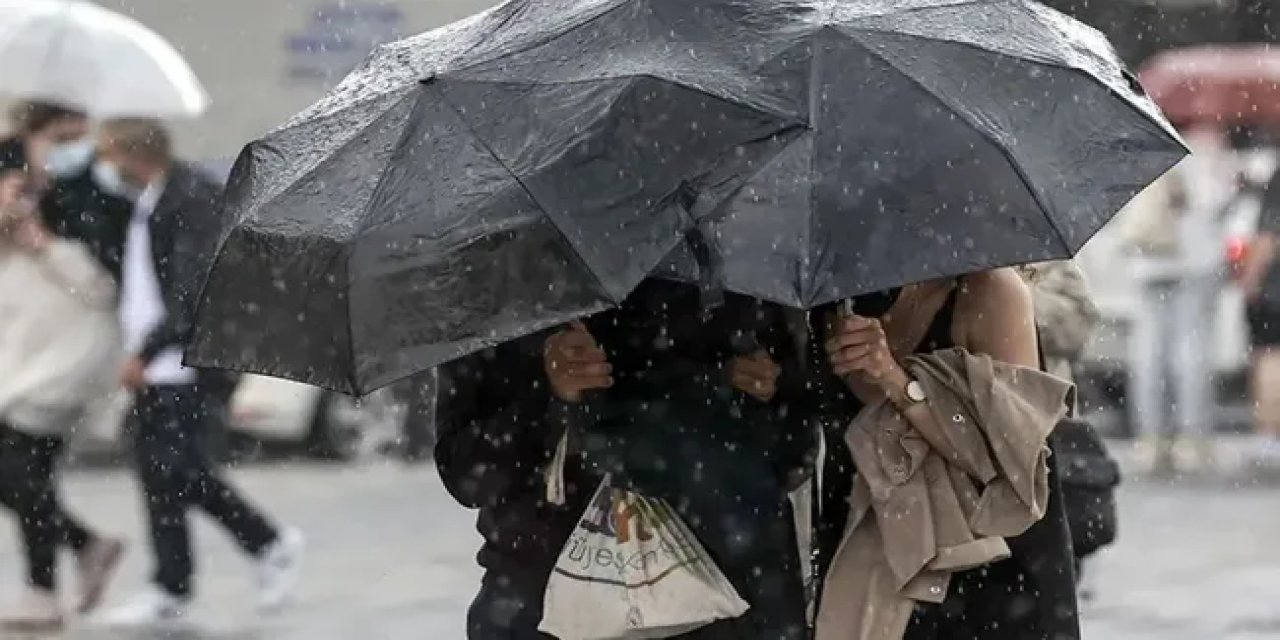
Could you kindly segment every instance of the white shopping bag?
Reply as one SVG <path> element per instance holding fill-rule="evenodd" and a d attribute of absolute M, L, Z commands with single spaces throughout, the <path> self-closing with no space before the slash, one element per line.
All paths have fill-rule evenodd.
<path fill-rule="evenodd" d="M 740 617 L 749 607 L 667 502 L 612 487 L 606 476 L 561 553 L 546 588 L 542 621 L 538 630 L 564 640 L 634 640 L 674 637 L 720 620 Z M 548 489 L 552 488 L 561 469 L 547 473 Z"/>

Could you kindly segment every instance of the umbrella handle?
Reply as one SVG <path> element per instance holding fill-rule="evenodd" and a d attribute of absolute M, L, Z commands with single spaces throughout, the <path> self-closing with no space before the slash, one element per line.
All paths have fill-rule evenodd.
<path fill-rule="evenodd" d="M 839 303 L 838 311 L 841 318 L 848 318 L 856 315 L 854 302 L 854 298 L 845 298 Z"/>

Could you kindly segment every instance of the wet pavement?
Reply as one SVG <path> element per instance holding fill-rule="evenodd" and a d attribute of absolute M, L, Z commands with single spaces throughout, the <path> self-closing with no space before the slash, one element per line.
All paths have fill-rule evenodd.
<path fill-rule="evenodd" d="M 280 517 L 305 529 L 311 540 L 307 580 L 296 607 L 278 617 L 260 618 L 252 609 L 252 573 L 226 537 L 202 520 L 196 530 L 200 569 L 197 603 L 186 625 L 159 629 L 107 629 L 84 620 L 65 636 L 73 640 L 306 640 L 461 639 L 463 614 L 479 575 L 472 558 L 479 539 L 472 529 L 472 516 L 452 503 L 430 469 L 378 463 L 357 467 L 278 465 L 237 470 L 233 476 L 258 501 Z M 1280 637 L 1280 482 L 1251 482 L 1229 476 L 1174 482 L 1129 481 L 1122 496 L 1122 542 L 1093 564 L 1100 595 L 1086 607 L 1086 638 L 1093 640 L 1242 640 Z M 67 483 L 68 504 L 91 521 L 136 542 L 113 596 L 119 598 L 142 586 L 147 564 L 140 523 L 140 506 L 131 477 L 118 471 L 85 471 L 72 474 Z M 0 527 L 0 601 L 9 602 L 18 591 L 20 563 L 10 527 Z"/>

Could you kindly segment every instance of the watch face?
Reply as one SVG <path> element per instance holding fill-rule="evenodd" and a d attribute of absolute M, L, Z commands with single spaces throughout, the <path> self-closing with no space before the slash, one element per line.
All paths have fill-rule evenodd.
<path fill-rule="evenodd" d="M 927 399 L 922 386 L 918 381 L 911 381 L 906 388 L 906 394 L 909 400 L 916 402 L 922 402 Z"/>

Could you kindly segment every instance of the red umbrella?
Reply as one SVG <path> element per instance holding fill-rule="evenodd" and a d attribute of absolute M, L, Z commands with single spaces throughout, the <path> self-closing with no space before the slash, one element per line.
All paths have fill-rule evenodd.
<path fill-rule="evenodd" d="M 1280 48 L 1272 48 L 1266 45 L 1224 45 L 1192 47 L 1172 50 L 1153 57 L 1139 73 L 1141 85 L 1163 110 L 1170 121 L 1180 128 L 1198 125 L 1237 125 L 1280 124 Z"/>

